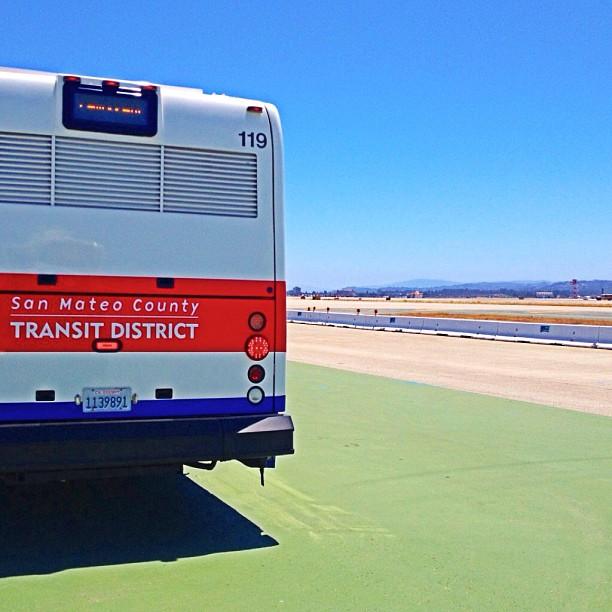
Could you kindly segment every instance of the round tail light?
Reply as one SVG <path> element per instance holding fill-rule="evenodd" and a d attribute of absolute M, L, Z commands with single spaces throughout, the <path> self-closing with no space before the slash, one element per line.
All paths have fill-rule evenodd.
<path fill-rule="evenodd" d="M 250 382 L 254 383 L 258 383 L 262 382 L 265 377 L 265 372 L 264 368 L 260 365 L 255 364 L 251 366 L 248 371 L 248 378 Z"/>
<path fill-rule="evenodd" d="M 262 336 L 253 336 L 248 339 L 246 346 L 246 352 L 249 357 L 254 360 L 257 361 L 264 359 L 268 354 L 270 350 L 269 344 L 266 338 Z"/>
<path fill-rule="evenodd" d="M 249 317 L 249 327 L 254 331 L 261 331 L 265 327 L 266 323 L 266 319 L 264 314 L 260 312 L 254 312 Z"/>
<path fill-rule="evenodd" d="M 259 387 L 255 386 L 256 387 L 251 387 L 248 391 L 247 395 L 247 399 L 253 404 L 258 404 L 262 402 L 264 398 L 264 394 L 263 390 Z"/>

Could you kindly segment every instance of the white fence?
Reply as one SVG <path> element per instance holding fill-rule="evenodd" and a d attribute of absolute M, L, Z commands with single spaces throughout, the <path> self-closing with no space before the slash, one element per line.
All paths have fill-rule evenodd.
<path fill-rule="evenodd" d="M 303 310 L 288 310 L 287 319 L 291 322 L 354 327 L 410 332 L 415 333 L 511 341 L 583 346 L 612 349 L 612 326 L 605 326 L 510 322 L 477 320 L 469 319 L 369 315 Z"/>

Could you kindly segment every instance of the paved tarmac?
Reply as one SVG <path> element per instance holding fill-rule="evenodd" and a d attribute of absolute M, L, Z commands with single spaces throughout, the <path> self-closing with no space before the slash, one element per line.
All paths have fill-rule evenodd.
<path fill-rule="evenodd" d="M 93 610 L 114 611 L 340 611 L 403 612 L 407 610 L 609 610 L 612 606 L 612 451 L 612 419 L 598 416 L 290 362 L 288 369 L 288 408 L 296 422 L 296 455 L 279 459 L 277 470 L 268 474 L 265 488 L 260 488 L 258 472 L 233 463 L 220 465 L 214 472 L 192 471 L 191 477 L 86 482 L 31 487 L 9 495 L 0 493 L 0 601 L 5 611 Z"/>
<path fill-rule="evenodd" d="M 290 323 L 288 327 L 288 357 L 296 361 L 418 382 L 438 386 L 605 415 L 612 416 L 612 350 L 531 344 L 355 329 Z"/>

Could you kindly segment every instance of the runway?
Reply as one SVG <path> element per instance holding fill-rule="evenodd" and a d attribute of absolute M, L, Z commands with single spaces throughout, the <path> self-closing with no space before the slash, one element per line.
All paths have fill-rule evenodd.
<path fill-rule="evenodd" d="M 288 309 L 306 310 L 314 308 L 318 311 L 345 312 L 355 313 L 359 309 L 362 314 L 374 314 L 375 309 L 382 315 L 430 316 L 435 317 L 453 316 L 465 318 L 470 317 L 509 320 L 540 321 L 576 323 L 612 324 L 612 301 L 554 300 L 466 299 L 447 300 L 397 299 L 389 301 L 382 299 L 325 299 L 317 300 L 288 297 L 287 304 Z"/>

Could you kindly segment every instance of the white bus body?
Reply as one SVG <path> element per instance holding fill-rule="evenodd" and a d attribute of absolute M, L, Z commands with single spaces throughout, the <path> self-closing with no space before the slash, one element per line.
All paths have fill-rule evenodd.
<path fill-rule="evenodd" d="M 285 312 L 282 138 L 278 113 L 272 105 L 257 101 L 205 94 L 201 90 L 70 75 L 0 69 L 0 474 L 22 477 L 32 474 L 122 473 L 124 469 L 235 459 L 256 467 L 271 465 L 275 456 L 293 452 L 291 418 L 285 414 Z"/>

